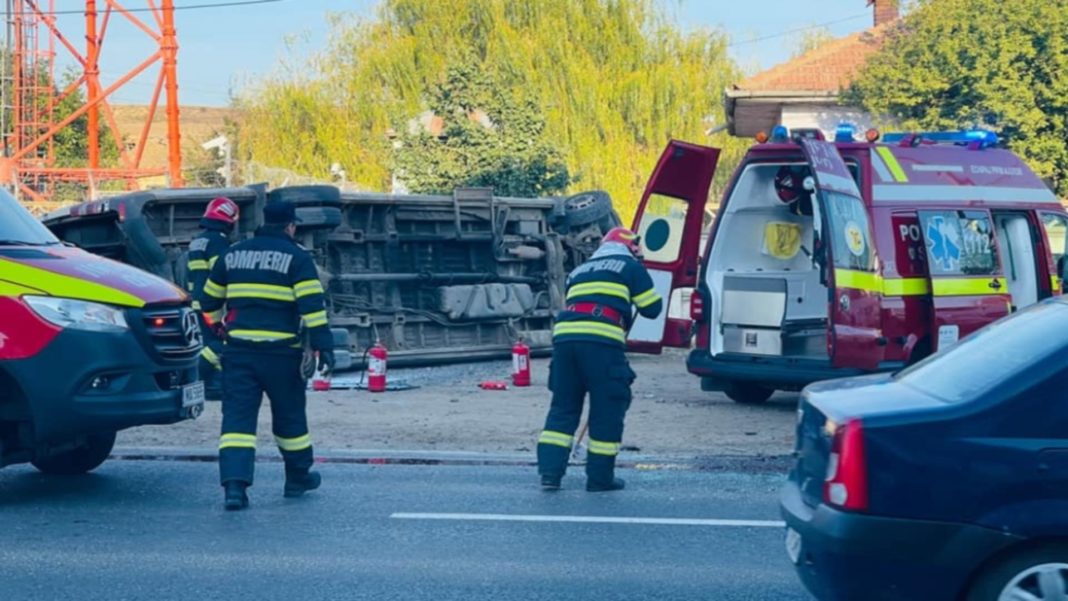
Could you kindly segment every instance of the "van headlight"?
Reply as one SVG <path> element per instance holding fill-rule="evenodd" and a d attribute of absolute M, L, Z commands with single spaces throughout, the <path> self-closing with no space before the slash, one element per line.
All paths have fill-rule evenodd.
<path fill-rule="evenodd" d="M 41 318 L 55 325 L 66 328 L 95 331 L 120 331 L 129 329 L 122 310 L 103 304 L 66 298 L 35 296 L 23 296 L 22 300 Z"/>

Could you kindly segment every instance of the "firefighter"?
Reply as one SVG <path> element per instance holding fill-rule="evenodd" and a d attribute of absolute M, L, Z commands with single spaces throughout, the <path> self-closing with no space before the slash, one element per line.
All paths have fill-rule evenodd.
<path fill-rule="evenodd" d="M 643 316 L 654 319 L 661 313 L 663 302 L 642 262 L 638 235 L 628 229 L 617 227 L 608 232 L 594 255 L 567 276 L 566 308 L 558 314 L 553 334 L 553 352 L 549 383 L 553 396 L 544 429 L 539 438 L 537 454 L 542 487 L 547 490 L 558 490 L 566 469 L 586 394 L 590 395 L 588 456 L 586 468 L 588 492 L 623 490 L 625 482 L 614 476 L 615 461 L 621 445 L 625 414 L 631 402 L 631 385 L 635 377 L 625 356 L 625 339 L 633 318 L 631 304 Z"/>
<path fill-rule="evenodd" d="M 200 302 L 209 319 L 224 322 L 227 342 L 222 361 L 223 417 L 219 451 L 220 480 L 224 489 L 225 509 L 238 510 L 248 507 L 247 488 L 253 484 L 257 418 L 264 392 L 270 401 L 274 437 L 285 462 L 284 497 L 298 497 L 321 486 L 321 476 L 312 470 L 313 450 L 306 417 L 306 384 L 301 367 L 303 357 L 301 329 L 306 328 L 313 349 L 318 352 L 318 368 L 329 374 L 334 366 L 333 346 L 324 304 L 324 291 L 311 255 L 293 240 L 298 220 L 293 203 L 278 201 L 265 204 L 263 225 L 252 239 L 236 244 L 220 257 L 206 282 Z"/>
<path fill-rule="evenodd" d="M 194 299 L 199 298 L 210 271 L 217 259 L 230 245 L 229 239 L 239 216 L 239 206 L 227 197 L 217 197 L 209 203 L 200 221 L 201 232 L 189 244 L 187 266 L 188 278 L 187 287 Z M 218 372 L 221 368 L 221 360 L 223 341 L 217 332 L 215 324 L 208 324 L 201 313 L 201 328 L 204 339 L 204 346 L 200 360 L 200 380 L 204 381 L 208 398 L 217 400 L 221 397 L 218 379 Z M 199 302 L 194 301 L 194 308 L 199 311 Z"/>

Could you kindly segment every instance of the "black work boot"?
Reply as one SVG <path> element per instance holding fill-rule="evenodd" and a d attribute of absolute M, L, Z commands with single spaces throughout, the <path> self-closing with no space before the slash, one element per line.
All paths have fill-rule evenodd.
<path fill-rule="evenodd" d="M 319 488 L 322 480 L 321 475 L 317 472 L 311 471 L 307 469 L 297 470 L 287 470 L 284 491 L 284 497 L 289 498 L 294 498 L 302 496 L 306 492 Z"/>
<path fill-rule="evenodd" d="M 616 460 L 615 456 L 590 453 L 587 458 L 586 472 L 588 477 L 586 489 L 589 492 L 603 492 L 621 490 L 625 487 L 625 483 L 622 479 L 614 477 L 614 472 Z"/>
<path fill-rule="evenodd" d="M 542 474 L 541 477 L 541 486 L 544 491 L 558 491 L 561 487 L 561 476 L 546 475 Z"/>
<path fill-rule="evenodd" d="M 249 505 L 249 500 L 246 492 L 247 484 L 240 481 L 229 481 L 224 484 L 224 506 L 227 511 L 236 511 L 246 509 Z"/>
<path fill-rule="evenodd" d="M 625 487 L 625 481 L 620 478 L 613 478 L 610 483 L 587 481 L 587 492 L 606 492 L 619 490 L 623 490 Z"/>

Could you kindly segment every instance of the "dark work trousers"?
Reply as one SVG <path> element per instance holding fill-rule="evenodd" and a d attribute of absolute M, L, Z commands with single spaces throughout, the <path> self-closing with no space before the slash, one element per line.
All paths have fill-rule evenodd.
<path fill-rule="evenodd" d="M 223 357 L 223 396 L 222 407 L 223 415 L 219 459 L 221 482 L 240 481 L 251 485 L 253 481 L 257 420 L 263 394 L 268 395 L 272 416 L 272 427 L 276 442 L 282 454 L 287 472 L 305 472 L 313 465 L 313 452 L 307 424 L 306 409 L 306 383 L 300 372 L 302 354 L 289 352 L 275 353 L 243 349 L 228 345 Z"/>
<path fill-rule="evenodd" d="M 224 347 L 224 342 L 216 335 L 214 331 L 204 320 L 203 315 L 199 315 L 200 325 L 204 346 L 199 362 L 199 371 L 201 379 L 207 388 L 212 389 L 221 386 L 219 374 Z"/>
<path fill-rule="evenodd" d="M 599 485 L 608 485 L 613 481 L 615 462 L 621 445 L 625 415 L 631 403 L 631 385 L 635 377 L 622 347 L 603 343 L 580 341 L 554 342 L 549 386 L 553 394 L 550 408 L 538 446 L 539 473 L 544 476 L 563 476 L 566 470 L 576 431 L 581 417 L 586 393 L 590 395 L 589 426 L 589 441 L 586 473 L 590 482 Z"/>

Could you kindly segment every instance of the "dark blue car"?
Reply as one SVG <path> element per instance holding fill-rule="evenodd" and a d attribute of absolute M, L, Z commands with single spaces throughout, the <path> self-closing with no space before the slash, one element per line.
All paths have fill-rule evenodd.
<path fill-rule="evenodd" d="M 815 384 L 804 390 L 798 417 L 797 463 L 782 494 L 782 510 L 787 526 L 787 550 L 807 588 L 820 600 L 985 601 L 1068 601 L 1068 299 L 1059 296 L 988 326 L 945 351 L 896 374 L 865 377 Z"/>

